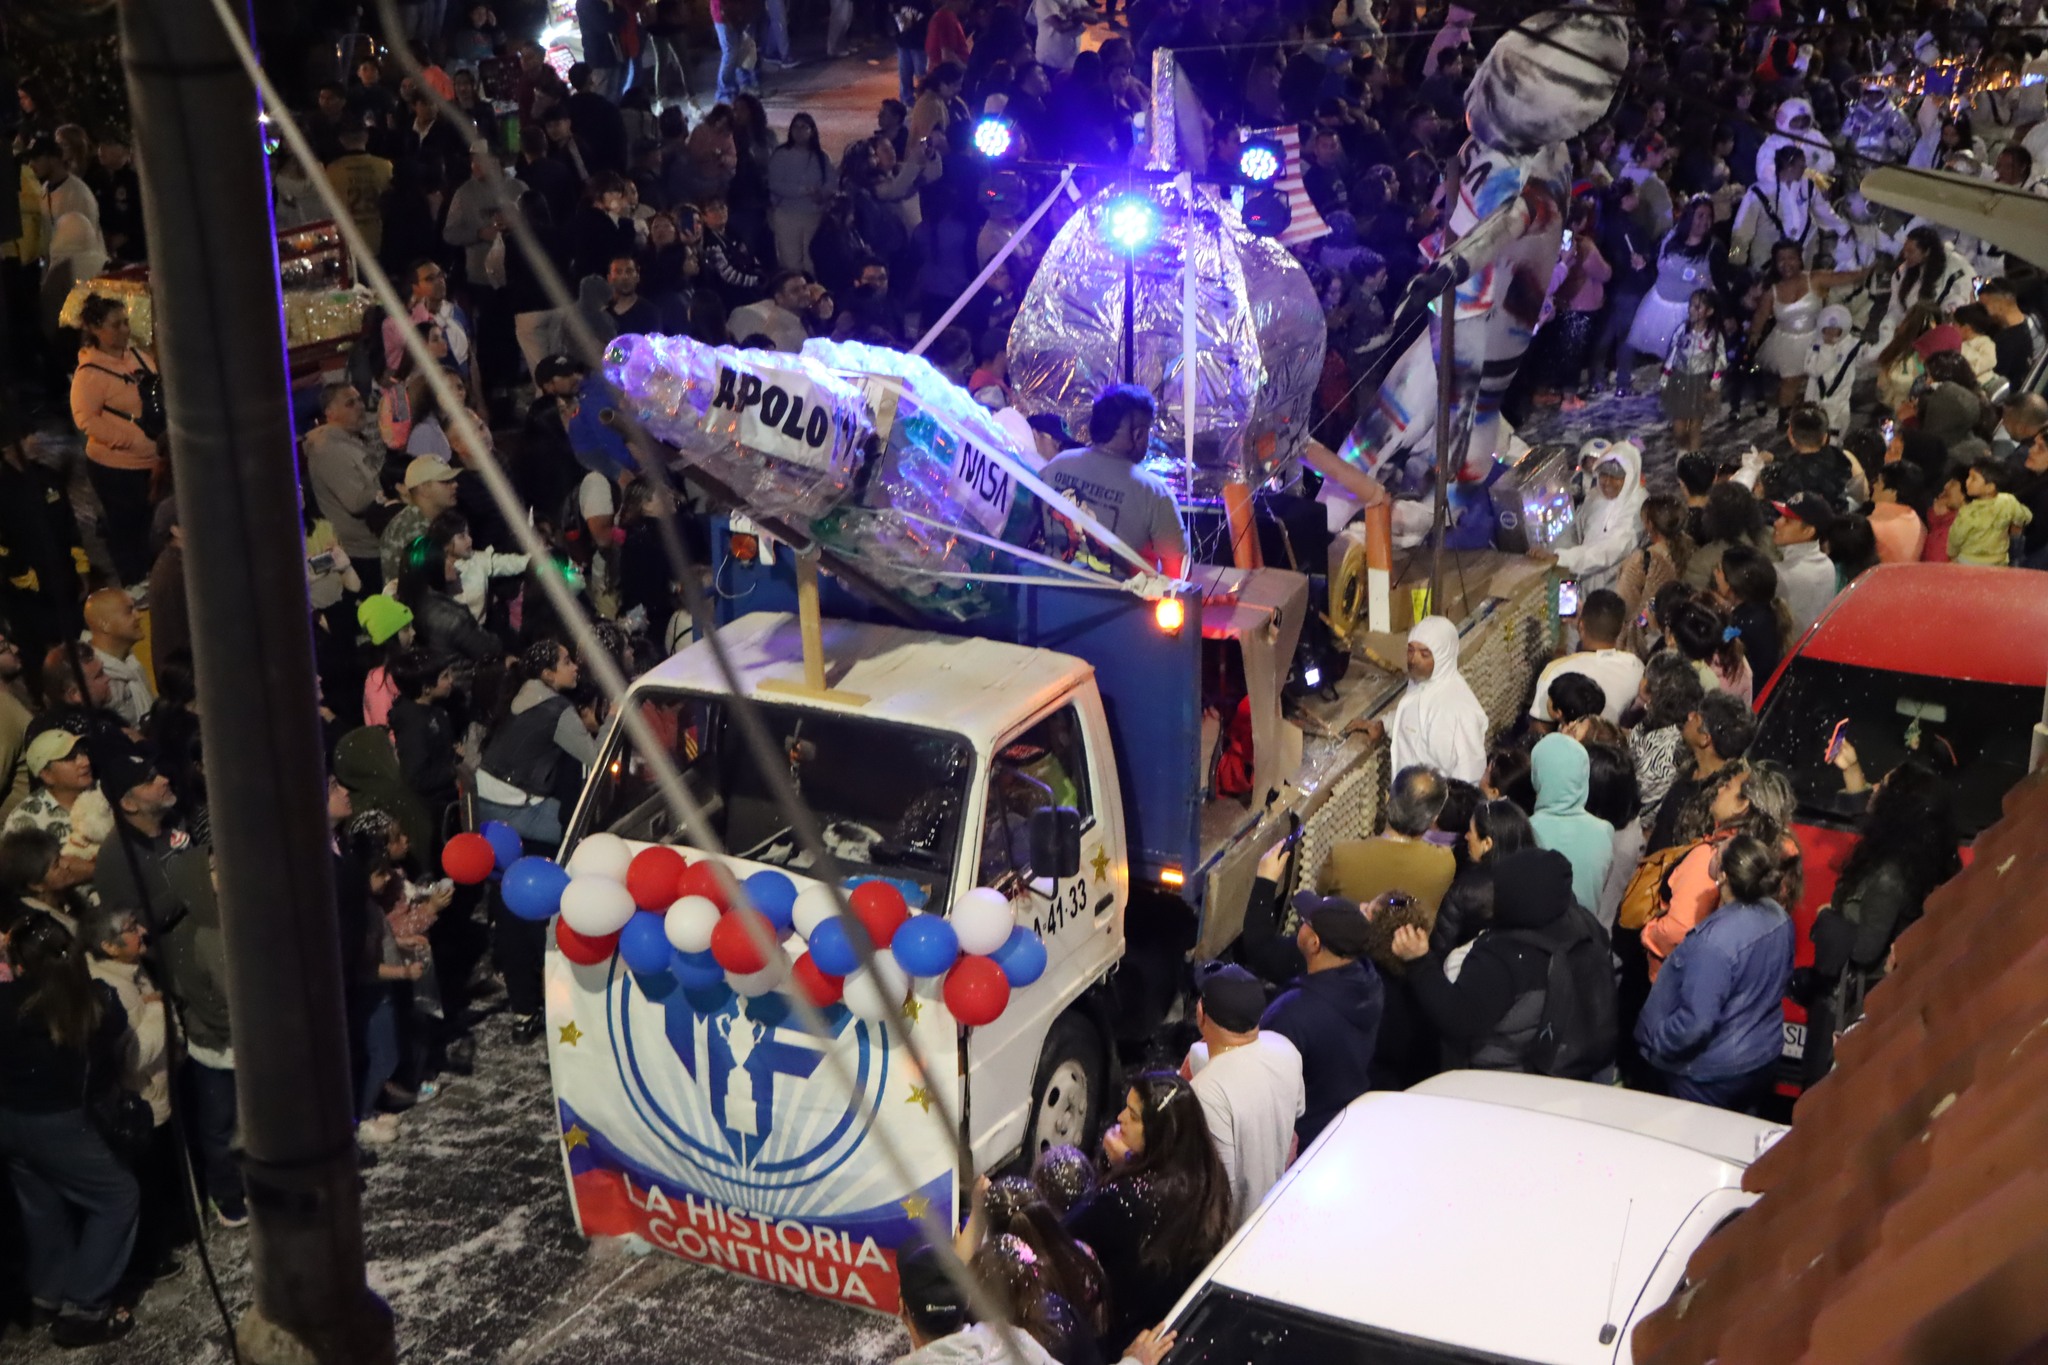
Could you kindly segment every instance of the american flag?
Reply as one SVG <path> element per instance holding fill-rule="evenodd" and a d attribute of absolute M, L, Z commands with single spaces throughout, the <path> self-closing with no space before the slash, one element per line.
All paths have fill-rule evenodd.
<path fill-rule="evenodd" d="M 1246 131 L 1276 138 L 1283 147 L 1284 170 L 1272 186 L 1286 198 L 1291 212 L 1290 226 L 1276 239 L 1284 246 L 1290 247 L 1327 235 L 1330 229 L 1320 217 L 1305 187 L 1299 133 L 1297 126 L 1289 125 L 1278 128 Z"/>

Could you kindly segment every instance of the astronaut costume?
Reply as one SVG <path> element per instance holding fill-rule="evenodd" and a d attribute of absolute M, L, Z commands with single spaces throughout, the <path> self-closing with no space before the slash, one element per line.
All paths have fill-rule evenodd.
<path fill-rule="evenodd" d="M 1838 441 L 1849 427 L 1851 394 L 1858 379 L 1873 364 L 1875 353 L 1857 335 L 1849 309 L 1839 304 L 1830 304 L 1821 310 L 1814 340 L 1805 362 L 1805 400 L 1818 405 L 1829 420 L 1830 439 Z M 1829 328 L 1841 328 L 1841 335 L 1831 343 L 1824 338 Z"/>

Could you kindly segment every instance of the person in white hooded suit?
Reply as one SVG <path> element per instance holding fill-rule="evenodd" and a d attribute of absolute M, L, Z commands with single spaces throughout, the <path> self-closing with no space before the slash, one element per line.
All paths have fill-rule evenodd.
<path fill-rule="evenodd" d="M 1622 564 L 1643 542 L 1642 508 L 1647 496 L 1641 480 L 1641 452 L 1634 443 L 1594 441 L 1581 448 L 1581 459 L 1593 463 L 1594 487 L 1575 515 L 1578 543 L 1556 550 L 1558 568 L 1579 579 L 1582 596 L 1600 588 L 1613 588 Z"/>
<path fill-rule="evenodd" d="M 1778 130 L 1760 145 L 1755 164 L 1756 185 L 1767 191 L 1777 186 L 1776 153 L 1781 146 L 1795 146 L 1806 154 L 1806 168 L 1830 178 L 1835 168 L 1834 152 L 1825 135 L 1817 129 L 1811 104 L 1801 97 L 1783 100 L 1776 112 L 1775 123 Z"/>
<path fill-rule="evenodd" d="M 1376 719 L 1359 727 L 1372 739 L 1384 728 L 1391 742 L 1390 773 L 1418 765 L 1431 767 L 1451 778 L 1477 784 L 1485 775 L 1488 716 L 1459 671 L 1460 640 L 1457 628 L 1447 617 L 1430 616 L 1417 623 L 1408 633 L 1406 667 L 1409 683 L 1388 725 Z"/>

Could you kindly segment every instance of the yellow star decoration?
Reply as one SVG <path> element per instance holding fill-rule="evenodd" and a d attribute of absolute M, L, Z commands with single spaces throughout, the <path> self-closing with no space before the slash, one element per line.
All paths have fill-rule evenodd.
<path fill-rule="evenodd" d="M 1091 864 L 1097 881 L 1101 882 L 1106 878 L 1106 874 L 1110 861 L 1105 849 L 1099 846 Z"/>
<path fill-rule="evenodd" d="M 566 1149 L 572 1150 L 576 1148 L 588 1146 L 588 1133 L 578 1124 L 572 1124 L 571 1128 L 565 1131 L 562 1140 Z"/>
<path fill-rule="evenodd" d="M 575 1046 L 583 1035 L 579 1027 L 573 1021 L 559 1028 L 559 1041 L 566 1046 Z"/>
<path fill-rule="evenodd" d="M 905 1015 L 908 1021 L 914 1025 L 919 1022 L 922 1004 L 917 998 L 913 997 L 906 1001 L 904 1008 Z"/>
<path fill-rule="evenodd" d="M 928 1214 L 930 1207 L 930 1201 L 922 1196 L 913 1195 L 899 1201 L 899 1206 L 904 1209 L 907 1215 L 914 1220 L 922 1219 Z"/>
<path fill-rule="evenodd" d="M 928 1085 L 913 1086 L 905 1102 L 919 1105 L 925 1113 L 930 1114 L 934 1098 Z"/>

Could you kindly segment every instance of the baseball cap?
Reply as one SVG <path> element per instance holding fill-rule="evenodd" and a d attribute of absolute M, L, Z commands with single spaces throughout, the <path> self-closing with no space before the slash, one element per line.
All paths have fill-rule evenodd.
<path fill-rule="evenodd" d="M 456 478 L 456 470 L 445 461 L 428 456 L 414 458 L 407 466 L 404 481 L 404 488 L 411 489 L 430 483 L 451 481 Z"/>
<path fill-rule="evenodd" d="M 959 1289 L 946 1274 L 939 1253 L 920 1236 L 916 1236 L 909 1247 L 898 1256 L 899 1295 L 905 1310 L 921 1330 L 948 1336 L 966 1322 L 966 1302 Z"/>
<path fill-rule="evenodd" d="M 1322 898 L 1316 909 L 1303 916 L 1328 951 L 1340 957 L 1354 959 L 1365 956 L 1369 946 L 1369 926 L 1365 915 L 1356 903 L 1339 897 Z"/>
<path fill-rule="evenodd" d="M 1780 516 L 1796 518 L 1821 531 L 1827 530 L 1835 519 L 1833 510 L 1824 497 L 1811 491 L 1801 491 L 1782 501 L 1772 503 Z"/>
<path fill-rule="evenodd" d="M 28 744 L 24 760 L 28 772 L 33 776 L 39 776 L 51 763 L 68 758 L 79 743 L 79 737 L 67 731 L 59 729 L 45 731 Z"/>
<path fill-rule="evenodd" d="M 366 597 L 358 607 L 358 622 L 369 636 L 373 645 L 381 645 L 392 639 L 413 622 L 413 612 L 402 603 L 386 594 L 378 593 Z"/>
<path fill-rule="evenodd" d="M 37 136 L 31 141 L 22 155 L 22 161 L 28 162 L 47 157 L 60 157 L 63 152 L 54 138 L 47 134 Z"/>
<path fill-rule="evenodd" d="M 587 368 L 569 354 L 557 353 L 545 357 L 536 368 L 535 375 L 537 383 L 545 384 L 559 378 L 570 376 L 580 376 L 587 373 Z"/>
<path fill-rule="evenodd" d="M 1219 1027 L 1233 1033 L 1246 1033 L 1255 1029 L 1267 1003 L 1264 987 L 1249 971 L 1233 964 L 1213 962 L 1200 969 L 1199 994 L 1206 1015 Z"/>
<path fill-rule="evenodd" d="M 116 804 L 130 792 L 157 779 L 159 772 L 152 758 L 141 749 L 129 748 L 113 760 L 108 771 L 102 777 L 102 783 L 111 801 Z"/>

